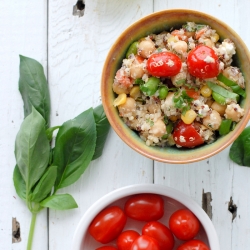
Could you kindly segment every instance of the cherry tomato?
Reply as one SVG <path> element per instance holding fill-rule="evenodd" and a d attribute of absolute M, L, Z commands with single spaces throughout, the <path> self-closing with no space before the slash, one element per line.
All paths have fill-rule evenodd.
<path fill-rule="evenodd" d="M 195 48 L 188 54 L 187 61 L 188 70 L 190 74 L 201 79 L 210 78 L 216 77 L 219 73 L 219 60 L 213 49 L 207 46 L 203 45 L 200 45 Z"/>
<path fill-rule="evenodd" d="M 138 237 L 133 243 L 130 250 L 160 250 L 160 246 L 157 240 L 149 236 L 145 235 L 142 235 Z"/>
<path fill-rule="evenodd" d="M 118 237 L 116 242 L 119 250 L 130 250 L 131 247 L 133 243 L 140 235 L 139 233 L 133 230 L 129 230 L 122 232 Z"/>
<path fill-rule="evenodd" d="M 103 243 L 103 244 L 108 243 L 116 238 L 122 231 L 126 223 L 127 218 L 125 214 L 122 209 L 117 206 L 111 206 L 113 207 L 108 207 L 103 210 L 94 218 L 89 227 L 89 232 L 92 237 L 97 241 Z"/>
<path fill-rule="evenodd" d="M 181 60 L 176 54 L 169 52 L 161 52 L 156 54 L 152 54 L 149 58 L 147 62 L 147 69 L 150 74 L 154 76 L 161 77 L 167 77 L 176 75 L 180 72 L 182 64 Z"/>
<path fill-rule="evenodd" d="M 191 240 L 187 242 L 186 242 L 177 248 L 177 250 L 210 250 L 210 248 L 203 242 L 199 240 Z"/>
<path fill-rule="evenodd" d="M 144 226 L 142 229 L 142 235 L 147 235 L 151 237 L 156 239 L 158 241 L 161 250 L 172 250 L 174 246 L 174 238 L 172 233 L 168 227 L 167 227 L 163 224 L 157 221 L 151 221 L 144 225 Z"/>
<path fill-rule="evenodd" d="M 136 220 L 143 221 L 151 221 L 160 219 L 163 216 L 164 212 L 164 202 L 161 196 L 156 194 L 139 194 L 133 196 L 129 198 L 125 204 L 125 206 L 124 210 L 126 215 L 131 218 Z"/>
<path fill-rule="evenodd" d="M 117 250 L 117 248 L 112 246 L 102 246 L 104 247 L 100 247 L 95 250 Z"/>
<path fill-rule="evenodd" d="M 200 223 L 198 219 L 196 217 L 190 210 L 186 209 L 180 209 L 173 213 L 170 217 L 169 221 L 169 225 L 170 229 L 177 238 L 181 240 L 190 240 L 194 238 L 197 234 L 200 228 Z"/>
<path fill-rule="evenodd" d="M 174 129 L 173 136 L 175 143 L 180 146 L 190 148 L 200 145 L 204 143 L 204 141 L 200 134 L 196 131 L 194 124 L 185 124 L 181 119 L 177 124 Z"/>

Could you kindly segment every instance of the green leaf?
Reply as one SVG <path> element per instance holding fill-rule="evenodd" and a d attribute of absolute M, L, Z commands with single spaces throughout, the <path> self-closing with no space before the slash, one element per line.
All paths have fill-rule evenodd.
<path fill-rule="evenodd" d="M 60 128 L 56 137 L 56 141 L 54 151 L 53 161 L 53 165 L 58 166 L 58 172 L 55 186 L 55 190 L 65 187 L 73 183 L 78 180 L 85 170 L 91 161 L 94 154 L 96 142 L 96 126 L 93 113 L 93 109 L 90 108 L 79 115 L 75 118 L 64 123 Z"/>
<path fill-rule="evenodd" d="M 50 99 L 48 86 L 46 78 L 44 72 L 43 67 L 40 63 L 33 59 L 20 55 L 20 71 L 19 86 L 19 90 L 22 96 L 24 104 L 24 113 L 25 117 L 29 115 L 32 110 L 32 106 L 42 115 L 46 122 L 46 127 L 49 127 L 50 113 Z"/>
<path fill-rule="evenodd" d="M 61 127 L 59 126 L 53 126 L 55 127 L 51 127 L 46 130 L 46 134 L 49 141 L 51 141 L 53 137 L 53 132 Z"/>
<path fill-rule="evenodd" d="M 55 166 L 50 166 L 41 178 L 35 188 L 30 197 L 30 200 L 35 202 L 39 202 L 46 198 L 48 195 L 49 194 L 50 194 L 55 182 L 57 174 L 57 167 Z"/>
<path fill-rule="evenodd" d="M 94 109 L 94 117 L 96 125 L 97 136 L 96 143 L 95 152 L 93 156 L 92 160 L 94 160 L 101 156 L 110 127 L 109 121 L 108 120 L 106 116 L 102 105 L 100 105 Z"/>
<path fill-rule="evenodd" d="M 16 165 L 13 172 L 13 179 L 14 185 L 16 192 L 21 199 L 26 200 L 26 184 L 21 174 L 17 165 Z"/>
<path fill-rule="evenodd" d="M 238 164 L 238 165 L 250 167 L 250 126 L 246 128 L 245 128 L 241 134 L 234 142 L 230 148 L 229 155 L 231 160 Z"/>
<path fill-rule="evenodd" d="M 41 206 L 46 207 L 57 210 L 66 210 L 71 209 L 79 207 L 78 206 L 74 199 L 71 195 L 67 194 L 60 194 L 56 195 L 53 195 L 47 198 L 40 203 Z"/>
<path fill-rule="evenodd" d="M 18 133 L 16 137 L 15 146 L 15 155 L 17 164 L 21 174 L 26 184 L 26 189 L 27 195 L 36 182 L 40 179 L 44 172 L 47 167 L 49 159 L 50 147 L 45 131 L 45 121 L 41 115 L 32 107 L 32 113 L 25 118 Z"/>

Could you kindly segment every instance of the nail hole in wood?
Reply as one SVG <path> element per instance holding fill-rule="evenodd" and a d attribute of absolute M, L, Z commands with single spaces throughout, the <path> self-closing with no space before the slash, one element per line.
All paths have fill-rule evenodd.
<path fill-rule="evenodd" d="M 233 200 L 231 196 L 230 198 L 230 202 L 228 204 L 228 211 L 232 213 L 232 221 L 236 218 L 237 214 L 237 207 L 233 202 Z"/>
<path fill-rule="evenodd" d="M 17 243 L 21 241 L 20 225 L 18 221 L 17 222 L 16 218 L 12 218 L 12 243 Z"/>
<path fill-rule="evenodd" d="M 78 16 L 80 17 L 84 15 L 85 7 L 85 0 L 77 0 L 77 2 L 73 7 L 73 14 L 74 16 Z"/>

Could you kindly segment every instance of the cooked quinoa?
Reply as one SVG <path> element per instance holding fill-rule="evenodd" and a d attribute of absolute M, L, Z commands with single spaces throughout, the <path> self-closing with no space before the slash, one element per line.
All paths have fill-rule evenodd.
<path fill-rule="evenodd" d="M 118 95 L 113 104 L 118 108 L 120 116 L 130 129 L 135 130 L 148 146 L 159 146 L 164 147 L 168 146 L 185 147 L 190 148 L 215 141 L 218 136 L 228 134 L 244 115 L 244 110 L 240 105 L 240 100 L 245 97 L 245 82 L 241 70 L 233 64 L 233 57 L 236 53 L 236 45 L 228 38 L 221 41 L 217 32 L 207 25 L 203 25 L 192 22 L 188 22 L 179 29 L 174 29 L 157 34 L 152 34 L 133 43 L 128 50 L 120 68 L 116 73 L 113 84 L 113 91 Z"/>

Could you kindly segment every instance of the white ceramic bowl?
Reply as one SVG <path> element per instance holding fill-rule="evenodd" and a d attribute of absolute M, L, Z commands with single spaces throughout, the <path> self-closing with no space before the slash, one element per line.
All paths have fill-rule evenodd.
<path fill-rule="evenodd" d="M 199 233 L 196 238 L 203 240 L 207 244 L 208 244 L 211 250 L 220 250 L 218 238 L 214 227 L 210 219 L 201 207 L 189 197 L 179 191 L 162 185 L 152 184 L 138 184 L 121 188 L 113 191 L 104 196 L 94 203 L 86 212 L 81 219 L 75 231 L 73 239 L 72 250 L 93 250 L 103 245 L 95 241 L 88 233 L 88 228 L 91 222 L 98 213 L 106 207 L 112 205 L 119 205 L 122 209 L 129 196 L 142 193 L 154 193 L 162 196 L 164 200 L 165 210 L 164 216 L 158 221 L 165 223 L 168 227 L 168 221 L 171 214 L 175 211 L 182 208 L 187 208 L 193 212 L 199 220 L 201 224 L 201 228 Z M 134 229 L 141 233 L 141 229 L 145 222 L 136 221 L 128 218 L 126 225 L 124 229 Z M 176 240 L 175 249 L 181 243 Z"/>

